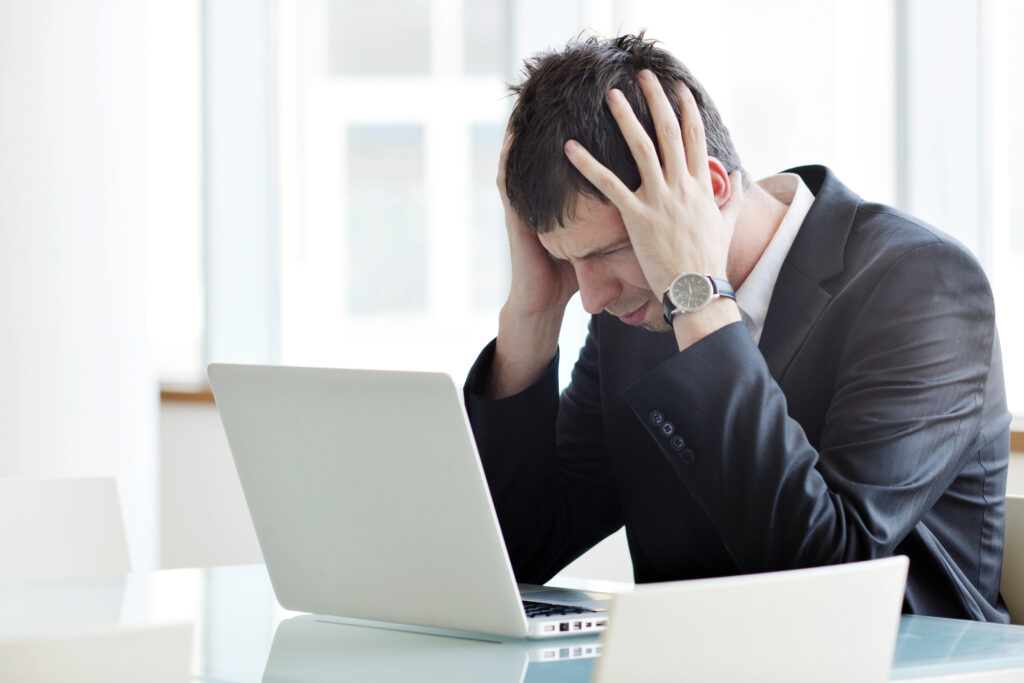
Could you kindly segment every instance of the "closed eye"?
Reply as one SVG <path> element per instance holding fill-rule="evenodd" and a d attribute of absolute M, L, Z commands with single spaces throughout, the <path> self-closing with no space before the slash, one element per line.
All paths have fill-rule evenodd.
<path fill-rule="evenodd" d="M 601 254 L 604 256 L 609 256 L 611 255 L 625 252 L 631 248 L 631 244 L 626 244 L 606 251 Z"/>
<path fill-rule="evenodd" d="M 616 246 L 603 250 L 596 250 L 579 257 L 567 259 L 571 263 L 581 261 L 591 261 L 596 259 L 603 258 L 618 254 L 625 254 L 632 250 L 631 244 L 627 241 Z M 561 262 L 565 262 L 567 260 L 551 255 L 554 260 Z"/>

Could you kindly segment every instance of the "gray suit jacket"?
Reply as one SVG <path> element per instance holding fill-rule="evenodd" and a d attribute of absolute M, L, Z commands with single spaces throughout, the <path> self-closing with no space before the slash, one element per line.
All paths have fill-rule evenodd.
<path fill-rule="evenodd" d="M 900 554 L 910 556 L 906 612 L 1004 622 L 1009 619 L 999 595 L 1009 423 L 990 286 L 975 259 L 953 239 L 889 207 L 863 202 L 823 167 L 795 168 L 816 197 L 776 281 L 759 348 L 741 324 L 730 325 L 680 353 L 672 336 L 630 327 L 605 314 L 594 316 L 569 387 L 558 396 L 555 360 L 545 375 L 523 393 L 496 402 L 482 398 L 494 345 L 483 351 L 466 382 L 466 404 L 518 580 L 540 583 L 624 523 L 637 582 L 660 581 L 816 566 Z"/>

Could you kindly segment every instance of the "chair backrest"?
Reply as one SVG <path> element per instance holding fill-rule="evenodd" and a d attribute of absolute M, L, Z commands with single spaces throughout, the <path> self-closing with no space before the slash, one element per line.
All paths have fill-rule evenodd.
<path fill-rule="evenodd" d="M 0 478 L 0 581 L 15 581 L 113 576 L 130 572 L 131 566 L 116 483 L 109 477 L 90 478 Z"/>
<path fill-rule="evenodd" d="M 614 593 L 608 617 L 608 628 L 602 635 L 603 651 L 595 666 L 594 683 L 629 681 L 698 681 L 880 682 L 889 681 L 904 597 L 908 563 L 904 555 L 838 565 L 644 585 L 629 593 Z"/>
<path fill-rule="evenodd" d="M 1012 624 L 1024 624 L 1024 496 L 1008 495 L 1006 499 L 1006 518 L 1000 592 L 1008 608 Z"/>

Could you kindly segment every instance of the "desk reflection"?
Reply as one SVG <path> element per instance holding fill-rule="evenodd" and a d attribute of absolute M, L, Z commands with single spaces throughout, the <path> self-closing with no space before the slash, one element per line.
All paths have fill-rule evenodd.
<path fill-rule="evenodd" d="M 598 637 L 578 637 L 539 642 L 482 636 L 454 636 L 360 624 L 314 615 L 299 615 L 278 624 L 262 679 L 263 683 L 303 682 L 310 683 L 345 680 L 370 680 L 383 682 L 412 681 L 453 683 L 487 681 L 495 683 L 538 683 L 549 680 L 568 681 L 589 681 L 594 657 L 598 654 L 600 646 Z"/>
<path fill-rule="evenodd" d="M 1024 680 L 1024 627 L 913 615 L 904 615 L 901 619 L 891 678 L 898 679 L 925 676 L 947 675 L 960 672 L 974 672 L 1004 669 L 1011 670 L 1009 680 Z"/>

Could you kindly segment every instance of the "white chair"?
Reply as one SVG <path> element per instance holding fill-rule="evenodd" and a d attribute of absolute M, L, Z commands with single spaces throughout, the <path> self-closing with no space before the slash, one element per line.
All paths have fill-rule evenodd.
<path fill-rule="evenodd" d="M 132 571 L 116 484 L 112 477 L 89 478 L 0 478 L 0 581 L 21 581 L 80 578 L 122 575 Z"/>
<path fill-rule="evenodd" d="M 1006 499 L 1006 518 L 1000 592 L 1008 608 L 1012 623 L 1024 625 L 1024 496 L 1008 495 Z"/>
<path fill-rule="evenodd" d="M 113 477 L 48 479 L 0 478 L 0 680 L 40 683 L 132 683 L 143 680 L 154 683 L 188 683 L 194 629 L 190 623 L 124 623 L 123 608 L 126 576 L 132 570 L 115 479 Z"/>

